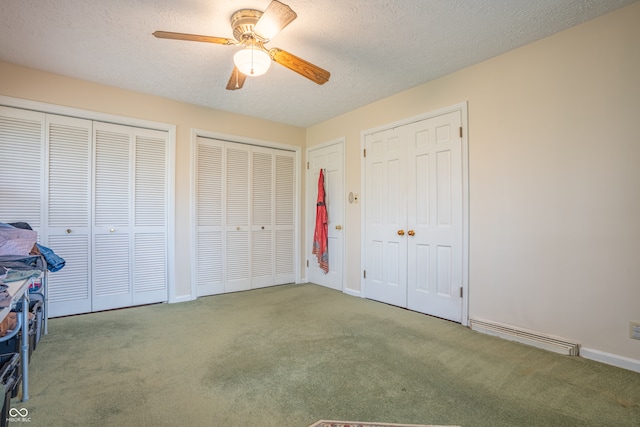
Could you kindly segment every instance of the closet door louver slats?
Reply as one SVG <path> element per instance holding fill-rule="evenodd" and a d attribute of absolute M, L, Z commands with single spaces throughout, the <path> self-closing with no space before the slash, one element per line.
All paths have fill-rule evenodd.
<path fill-rule="evenodd" d="M 94 195 L 95 205 L 95 225 L 103 227 L 128 226 L 129 222 L 130 172 L 130 137 L 128 129 L 119 129 L 114 125 L 98 124 L 102 127 L 95 130 L 95 191 Z"/>
<path fill-rule="evenodd" d="M 23 221 L 29 223 L 34 230 L 39 231 L 42 220 L 41 200 L 42 176 L 42 153 L 45 115 L 41 113 L 21 110 L 5 107 L 0 107 L 0 155 L 2 159 L 2 167 L 0 167 L 0 200 L 0 222 L 14 222 Z"/>
<path fill-rule="evenodd" d="M 54 317 L 91 311 L 90 266 L 90 250 L 88 235 L 72 234 L 68 236 L 62 235 L 49 235 L 48 247 L 55 248 L 55 252 L 64 258 L 66 262 L 65 267 L 57 272 L 49 274 L 48 286 L 49 312 L 50 317 Z"/>
<path fill-rule="evenodd" d="M 146 227 L 151 227 L 155 226 L 163 228 L 166 226 L 166 167 L 165 163 L 166 153 L 166 144 L 164 138 L 155 138 L 148 136 L 136 135 L 135 142 L 135 226 Z"/>

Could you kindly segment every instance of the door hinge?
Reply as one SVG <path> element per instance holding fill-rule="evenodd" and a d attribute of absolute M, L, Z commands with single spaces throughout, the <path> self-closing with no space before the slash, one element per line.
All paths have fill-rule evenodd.
<path fill-rule="evenodd" d="M 363 157 L 367 158 L 366 157 L 366 149 L 364 149 L 363 152 Z"/>
<path fill-rule="evenodd" d="M 459 135 L 461 139 L 463 136 L 463 129 L 461 126 L 459 129 Z"/>
<path fill-rule="evenodd" d="M 366 278 L 366 270 L 363 270 L 363 278 L 367 279 Z"/>
<path fill-rule="evenodd" d="M 309 267 L 309 260 L 306 260 L 306 267 Z"/>
<path fill-rule="evenodd" d="M 460 287 L 460 298 L 464 297 L 463 296 L 463 287 Z"/>
<path fill-rule="evenodd" d="M 307 167 L 307 171 L 309 169 L 310 165 L 310 164 L 308 161 L 306 165 Z"/>

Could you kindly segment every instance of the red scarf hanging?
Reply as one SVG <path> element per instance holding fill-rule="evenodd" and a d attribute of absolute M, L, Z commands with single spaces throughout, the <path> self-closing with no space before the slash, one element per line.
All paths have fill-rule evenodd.
<path fill-rule="evenodd" d="M 320 169 L 318 184 L 318 192 L 316 210 L 316 220 L 312 253 L 316 255 L 318 259 L 319 266 L 326 274 L 329 270 L 328 259 L 328 219 L 325 201 L 324 179 L 323 170 Z"/>

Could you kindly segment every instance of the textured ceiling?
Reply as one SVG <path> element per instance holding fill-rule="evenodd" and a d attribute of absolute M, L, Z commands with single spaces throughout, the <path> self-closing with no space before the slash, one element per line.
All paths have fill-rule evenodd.
<path fill-rule="evenodd" d="M 247 79 L 243 89 L 229 92 L 225 88 L 233 67 L 232 58 L 238 47 L 195 42 L 156 39 L 150 33 L 160 30 L 233 38 L 229 20 L 234 11 L 245 8 L 264 10 L 271 0 L 0 0 L 0 60 L 77 78 L 208 107 L 303 127 L 312 125 L 568 28 L 633 2 L 629 0 L 284 0 L 299 16 L 266 46 L 283 49 L 330 71 L 330 82 L 320 86 L 275 63 L 264 76 Z"/>

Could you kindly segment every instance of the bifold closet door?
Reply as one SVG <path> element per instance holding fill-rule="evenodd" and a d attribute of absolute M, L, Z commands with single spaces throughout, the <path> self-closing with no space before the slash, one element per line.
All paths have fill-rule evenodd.
<path fill-rule="evenodd" d="M 251 218 L 251 288 L 257 288 L 293 282 L 295 280 L 294 259 L 294 225 L 295 199 L 294 188 L 295 166 L 293 153 L 261 147 L 252 147 Z"/>
<path fill-rule="evenodd" d="M 4 107 L 0 107 L 0 154 L 4 162 L 0 170 L 0 221 L 9 222 L 25 221 L 38 233 L 39 241 L 67 261 L 64 268 L 48 275 L 49 317 L 55 317 L 167 300 L 167 162 L 168 134 L 164 132 L 103 123 L 82 119 Z"/>
<path fill-rule="evenodd" d="M 163 301 L 167 300 L 166 259 L 166 144 L 166 133 L 105 123 L 94 123 L 94 140 L 95 154 L 94 158 L 93 237 L 93 311 Z"/>
<path fill-rule="evenodd" d="M 291 152 L 199 137 L 196 146 L 196 217 L 195 268 L 196 294 L 200 296 L 245 290 L 294 281 L 295 249 L 294 234 L 295 190 L 295 155 Z"/>
<path fill-rule="evenodd" d="M 64 269 L 48 275 L 48 315 L 52 317 L 91 311 L 90 266 L 90 205 L 91 121 L 24 110 L 0 107 L 0 155 L 4 161 L 0 171 L 0 185 L 1 191 L 0 220 L 4 222 L 27 222 L 38 234 L 39 242 L 52 249 L 67 262 Z"/>
<path fill-rule="evenodd" d="M 49 316 L 54 317 L 92 311 L 91 264 L 91 166 L 92 122 L 88 120 L 47 114 L 46 122 L 47 160 L 45 186 L 46 190 L 46 229 L 45 244 L 66 261 L 65 267 L 58 271 L 48 275 Z"/>

